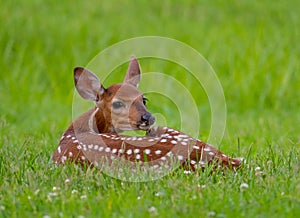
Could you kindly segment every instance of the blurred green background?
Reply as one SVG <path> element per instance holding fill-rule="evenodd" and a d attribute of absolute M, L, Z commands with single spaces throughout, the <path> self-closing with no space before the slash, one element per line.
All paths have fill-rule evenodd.
<path fill-rule="evenodd" d="M 42 132 L 53 131 L 63 128 L 71 121 L 71 109 L 73 89 L 72 70 L 74 66 L 84 66 L 97 54 L 110 45 L 132 37 L 154 35 L 169 37 L 186 43 L 201 53 L 210 63 L 219 77 L 225 93 L 229 116 L 233 114 L 242 117 L 250 111 L 255 114 L 254 118 L 271 114 L 280 118 L 293 117 L 294 121 L 300 121 L 297 111 L 299 104 L 299 92 L 297 88 L 300 84 L 299 67 L 300 48 L 299 41 L 299 30 L 298 1 L 275 2 L 271 1 L 258 2 L 248 1 L 165 1 L 149 3 L 145 1 L 132 2 L 126 1 L 107 2 L 97 1 L 2 1 L 0 17 L 1 72 L 0 83 L 1 102 L 0 111 L 2 121 L 15 125 L 18 129 Z"/>

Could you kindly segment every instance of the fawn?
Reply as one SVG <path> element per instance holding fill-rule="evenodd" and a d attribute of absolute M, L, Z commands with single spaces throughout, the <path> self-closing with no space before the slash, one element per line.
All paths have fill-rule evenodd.
<path fill-rule="evenodd" d="M 188 166 L 191 170 L 201 169 L 210 164 L 217 166 L 227 166 L 234 168 L 241 166 L 242 160 L 238 158 L 231 158 L 212 146 L 201 141 L 193 138 L 186 134 L 168 127 L 152 127 L 155 121 L 153 115 L 146 110 L 146 99 L 143 95 L 137 88 L 140 81 L 140 69 L 138 61 L 135 57 L 131 57 L 128 69 L 123 83 L 113 85 L 108 88 L 104 88 L 101 84 L 97 76 L 85 69 L 80 67 L 74 68 L 74 80 L 76 89 L 82 98 L 95 102 L 95 107 L 78 117 L 69 127 L 64 133 L 57 148 L 52 157 L 56 164 L 63 164 L 67 162 L 73 162 L 79 164 L 87 164 L 90 166 L 98 166 L 100 162 L 104 159 L 109 163 L 115 159 L 144 164 L 145 163 L 152 165 L 152 167 L 160 168 L 163 164 L 168 164 L 173 160 L 177 160 L 181 166 Z M 146 131 L 146 136 L 129 136 L 121 135 L 122 132 L 128 130 L 142 130 Z"/>

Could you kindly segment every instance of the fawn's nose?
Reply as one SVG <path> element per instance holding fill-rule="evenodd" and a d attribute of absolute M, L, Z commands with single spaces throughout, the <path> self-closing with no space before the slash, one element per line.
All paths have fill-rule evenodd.
<path fill-rule="evenodd" d="M 149 112 L 145 113 L 144 115 L 142 115 L 141 119 L 142 123 L 148 126 L 154 124 L 155 120 L 154 116 L 150 113 Z"/>

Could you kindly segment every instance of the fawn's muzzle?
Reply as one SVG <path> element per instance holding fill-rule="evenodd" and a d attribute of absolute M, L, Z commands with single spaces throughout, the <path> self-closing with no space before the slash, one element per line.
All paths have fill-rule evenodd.
<path fill-rule="evenodd" d="M 153 125 L 155 121 L 155 119 L 153 115 L 150 113 L 149 112 L 145 113 L 145 114 L 141 116 L 141 125 L 139 126 L 143 127 L 147 127 Z"/>

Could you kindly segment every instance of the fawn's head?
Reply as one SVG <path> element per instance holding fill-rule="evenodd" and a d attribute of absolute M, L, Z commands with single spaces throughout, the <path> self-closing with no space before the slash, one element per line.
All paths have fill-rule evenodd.
<path fill-rule="evenodd" d="M 143 95 L 137 88 L 140 81 L 140 71 L 139 64 L 136 58 L 132 57 L 123 83 L 115 84 L 107 88 L 103 87 L 96 75 L 84 68 L 78 67 L 74 69 L 74 79 L 76 88 L 81 97 L 87 100 L 94 101 L 99 111 L 95 114 L 97 126 L 100 131 L 119 132 L 130 130 L 148 130 L 155 121 L 155 118 L 146 110 L 146 99 Z"/>

